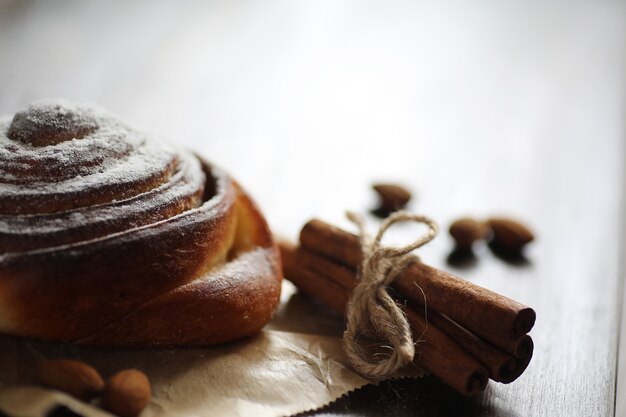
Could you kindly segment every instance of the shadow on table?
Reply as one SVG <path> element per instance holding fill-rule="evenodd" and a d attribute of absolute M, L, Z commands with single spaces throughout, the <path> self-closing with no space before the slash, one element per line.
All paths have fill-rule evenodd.
<path fill-rule="evenodd" d="M 460 269 L 467 269 L 472 268 L 476 266 L 478 262 L 478 258 L 475 253 L 472 249 L 464 249 L 454 248 L 448 255 L 446 259 L 447 264 L 453 267 Z"/>
<path fill-rule="evenodd" d="M 450 266 L 459 269 L 470 269 L 477 266 L 479 258 L 472 249 L 464 249 L 455 248 L 446 256 L 446 263 Z M 514 252 L 508 251 L 490 242 L 487 246 L 495 257 L 500 260 L 511 266 L 520 268 L 533 266 L 531 260 L 524 255 L 523 252 Z"/>
<path fill-rule="evenodd" d="M 433 417 L 466 417 L 501 414 L 480 403 L 480 397 L 475 399 L 465 397 L 457 393 L 434 377 L 429 376 L 418 379 L 400 379 L 382 382 L 378 386 L 368 385 L 345 396 L 325 407 L 316 411 L 299 414 L 298 417 L 345 416 L 387 416 L 402 417 L 406 416 Z M 505 412 L 501 415 L 510 415 Z"/>
<path fill-rule="evenodd" d="M 493 243 L 489 243 L 488 246 L 494 256 L 500 260 L 512 266 L 517 267 L 530 267 L 532 264 L 529 258 L 526 257 L 521 251 L 513 252 L 509 251 L 498 246 Z"/>

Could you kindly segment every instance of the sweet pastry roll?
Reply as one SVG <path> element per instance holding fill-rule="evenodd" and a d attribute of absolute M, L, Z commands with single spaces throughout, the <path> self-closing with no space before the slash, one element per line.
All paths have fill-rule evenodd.
<path fill-rule="evenodd" d="M 217 344 L 255 334 L 270 319 L 279 299 L 281 275 L 280 259 L 265 219 L 243 189 L 224 172 L 194 154 L 160 143 L 133 129 L 102 109 L 57 101 L 39 101 L 28 106 L 13 117 L 0 120 L 0 332 L 21 336 L 101 346 L 184 346 Z"/>

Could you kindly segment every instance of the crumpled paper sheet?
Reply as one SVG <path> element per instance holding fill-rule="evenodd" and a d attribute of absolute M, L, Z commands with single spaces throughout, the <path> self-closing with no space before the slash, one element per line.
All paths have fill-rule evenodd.
<path fill-rule="evenodd" d="M 11 416 L 41 417 L 58 405 L 63 405 L 82 415 L 97 417 L 110 415 L 95 406 L 80 402 L 62 393 L 36 386 L 35 363 L 42 358 L 74 358 L 91 364 L 102 373 L 105 378 L 122 369 L 136 368 L 146 372 L 152 384 L 153 398 L 141 417 L 212 415 L 210 416 L 285 416 L 321 407 L 369 382 L 349 368 L 341 347 L 340 335 L 343 328 L 342 319 L 297 293 L 289 282 L 283 284 L 283 301 L 273 321 L 257 337 L 216 347 L 197 349 L 157 349 L 137 350 L 99 349 L 29 340 L 7 336 L 0 336 L 0 411 Z M 421 371 L 416 368 L 403 371 L 404 376 L 419 376 Z"/>

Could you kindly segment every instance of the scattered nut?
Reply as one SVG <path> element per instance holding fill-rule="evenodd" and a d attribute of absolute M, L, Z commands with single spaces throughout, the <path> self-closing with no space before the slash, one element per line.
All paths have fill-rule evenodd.
<path fill-rule="evenodd" d="M 489 229 L 485 222 L 479 221 L 475 219 L 466 217 L 467 218 L 462 218 L 452 223 L 448 231 L 455 241 L 457 249 L 464 250 L 469 250 L 476 241 L 486 238 L 489 232 Z"/>
<path fill-rule="evenodd" d="M 386 217 L 390 214 L 396 211 L 404 208 L 411 198 L 411 193 L 402 186 L 395 184 L 375 184 L 372 186 L 380 198 L 380 207 L 372 211 L 380 217 Z"/>
<path fill-rule="evenodd" d="M 527 226 L 518 221 L 507 218 L 490 218 L 487 222 L 493 233 L 491 242 L 494 246 L 507 252 L 513 253 L 520 252 L 526 244 L 534 240 L 534 236 Z"/>
<path fill-rule="evenodd" d="M 104 408 L 121 417 L 137 417 L 150 401 L 151 393 L 151 388 L 150 383 L 147 377 L 143 372 L 133 369 L 130 369 L 121 371 L 114 375 L 107 381 L 102 397 L 102 404 Z"/>
<path fill-rule="evenodd" d="M 38 363 L 38 372 L 39 378 L 43 384 L 49 387 L 63 391 L 73 396 L 83 400 L 88 400 L 94 397 L 104 389 L 104 382 L 97 370 L 87 364 L 75 360 L 61 359 L 59 360 L 44 360 Z"/>

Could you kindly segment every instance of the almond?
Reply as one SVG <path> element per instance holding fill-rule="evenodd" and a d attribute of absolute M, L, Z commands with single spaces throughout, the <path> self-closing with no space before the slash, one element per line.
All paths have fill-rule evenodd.
<path fill-rule="evenodd" d="M 491 218 L 486 222 L 493 232 L 491 243 L 498 248 L 508 252 L 518 252 L 522 250 L 525 245 L 534 240 L 534 235 L 527 226 L 520 222 L 509 218 L 500 217 L 502 218 Z"/>
<path fill-rule="evenodd" d="M 38 363 L 38 373 L 40 381 L 47 386 L 67 393 L 82 400 L 87 400 L 92 398 L 102 391 L 104 384 L 103 380 L 98 371 L 89 365 L 75 360 L 62 359 L 58 360 L 44 360 Z"/>
<path fill-rule="evenodd" d="M 118 372 L 107 381 L 102 397 L 102 404 L 104 408 L 121 417 L 137 417 L 149 402 L 151 397 L 151 388 L 150 383 L 146 375 L 142 372 L 135 369 L 129 369 Z"/>
<path fill-rule="evenodd" d="M 372 186 L 373 190 L 380 196 L 380 207 L 373 212 L 381 217 L 386 217 L 391 213 L 404 208 L 411 198 L 411 193 L 405 188 L 397 184 L 379 183 Z"/>
<path fill-rule="evenodd" d="M 475 242 L 482 239 L 485 239 L 489 231 L 488 227 L 484 222 L 471 218 L 468 217 L 459 219 L 452 223 L 449 229 L 450 234 L 456 242 L 456 248 L 463 250 L 469 250 Z"/>

